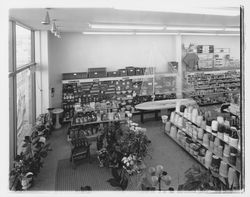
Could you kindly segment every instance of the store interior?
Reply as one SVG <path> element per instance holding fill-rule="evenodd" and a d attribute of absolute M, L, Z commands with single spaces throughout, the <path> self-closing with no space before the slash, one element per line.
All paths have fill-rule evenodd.
<path fill-rule="evenodd" d="M 9 143 L 9 190 L 16 191 L 135 191 L 149 190 L 154 191 L 228 191 L 239 192 L 245 189 L 244 154 L 243 94 L 242 33 L 242 8 L 238 7 L 180 9 L 164 8 L 153 10 L 154 6 L 142 9 L 135 7 L 118 7 L 108 8 L 14 8 L 9 10 Z"/>

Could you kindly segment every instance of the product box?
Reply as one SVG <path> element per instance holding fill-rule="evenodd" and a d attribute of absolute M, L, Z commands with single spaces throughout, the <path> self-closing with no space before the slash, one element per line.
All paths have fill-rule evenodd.
<path fill-rule="evenodd" d="M 143 75 L 144 73 L 144 68 L 140 68 L 138 67 L 136 68 L 135 69 L 135 75 Z"/>
<path fill-rule="evenodd" d="M 98 78 L 107 77 L 107 74 L 105 70 L 105 72 L 103 71 L 98 71 L 94 72 L 89 72 L 88 77 L 91 78 Z"/>
<path fill-rule="evenodd" d="M 126 67 L 128 77 L 129 76 L 134 76 L 136 73 L 135 68 L 133 67 Z"/>
<path fill-rule="evenodd" d="M 119 76 L 127 76 L 127 69 L 119 69 Z"/>
<path fill-rule="evenodd" d="M 79 79 L 84 79 L 88 78 L 88 73 L 86 72 L 80 72 L 76 73 L 63 73 L 62 76 L 62 80 L 66 80 Z"/>
<path fill-rule="evenodd" d="M 106 67 L 101 67 L 97 68 L 88 68 L 88 74 L 89 78 L 97 78 L 106 77 L 107 75 Z"/>
<path fill-rule="evenodd" d="M 117 71 L 112 71 L 107 73 L 108 75 L 108 77 L 118 77 L 119 76 L 119 72 Z"/>

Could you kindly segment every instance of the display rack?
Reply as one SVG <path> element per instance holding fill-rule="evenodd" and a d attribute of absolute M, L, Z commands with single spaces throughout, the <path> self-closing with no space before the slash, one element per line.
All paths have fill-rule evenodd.
<path fill-rule="evenodd" d="M 170 123 L 184 133 L 185 133 L 185 135 L 193 141 L 193 142 L 198 143 L 205 149 L 208 150 L 225 162 L 226 164 L 235 170 L 238 174 L 239 177 L 241 174 L 241 166 L 236 164 L 237 165 L 234 165 L 228 161 L 224 160 L 224 158 L 217 153 L 212 149 L 210 147 L 206 146 L 202 143 L 202 140 L 196 139 L 193 136 L 193 135 L 188 132 L 187 132 L 186 128 L 181 127 L 175 123 L 174 122 L 170 122 Z M 187 150 L 186 149 L 178 140 L 172 137 L 169 133 L 165 132 L 168 136 L 172 139 L 182 148 L 187 152 L 197 161 L 204 167 L 207 169 L 210 169 L 196 157 Z M 177 112 L 173 112 L 178 115 L 184 119 L 188 122 L 195 126 L 196 128 L 200 128 L 197 124 L 185 117 L 181 113 Z M 223 139 L 219 138 L 222 142 L 236 149 L 239 155 L 241 152 L 241 150 L 237 147 L 235 147 L 231 145 Z M 215 173 L 215 176 L 219 177 L 222 182 L 225 183 L 227 178 L 223 177 L 218 173 Z M 208 131 L 203 129 L 203 131 L 217 137 L 214 133 Z"/>
<path fill-rule="evenodd" d="M 95 78 L 79 79 L 69 80 L 62 80 L 63 87 L 62 96 L 62 104 L 64 111 L 64 121 L 71 121 L 74 114 L 74 107 L 76 103 L 82 104 L 82 106 L 91 102 L 98 102 L 109 101 L 114 100 L 119 102 L 118 110 L 124 107 L 126 111 L 128 110 L 133 113 L 138 113 L 134 111 L 134 106 L 142 102 L 152 101 L 152 92 L 148 91 L 147 87 L 143 86 L 141 82 L 145 82 L 149 80 L 155 81 L 152 78 L 157 77 L 155 84 L 150 84 L 155 87 L 156 93 L 155 100 L 170 99 L 176 99 L 176 73 L 162 73 L 164 74 L 146 75 L 124 76 L 111 77 Z M 161 79 L 167 83 L 162 83 L 160 79 Z M 169 83 L 166 82 L 169 78 Z M 162 91 L 163 88 L 166 91 Z"/>
<path fill-rule="evenodd" d="M 187 72 L 184 80 L 184 84 L 183 97 L 191 97 L 195 99 L 200 106 L 203 106 L 213 104 L 220 104 L 231 101 L 229 95 L 232 94 L 239 93 L 241 84 L 240 75 L 240 69 L 230 69 L 226 70 L 202 71 L 194 72 Z"/>

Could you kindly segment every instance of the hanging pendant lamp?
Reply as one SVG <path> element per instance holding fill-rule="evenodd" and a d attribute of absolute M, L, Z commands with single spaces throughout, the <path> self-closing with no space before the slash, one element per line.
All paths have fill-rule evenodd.
<path fill-rule="evenodd" d="M 45 18 L 41 23 L 44 25 L 49 25 L 50 23 L 50 19 L 48 11 L 47 10 Z"/>
<path fill-rule="evenodd" d="M 51 33 L 54 33 L 54 35 L 57 30 L 55 22 L 55 20 L 53 20 L 53 23 L 51 29 Z"/>

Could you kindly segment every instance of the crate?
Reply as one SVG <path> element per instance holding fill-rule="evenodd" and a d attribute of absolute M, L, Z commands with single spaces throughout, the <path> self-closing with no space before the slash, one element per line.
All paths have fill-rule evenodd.
<path fill-rule="evenodd" d="M 134 67 L 126 67 L 127 73 L 128 76 L 132 76 L 136 75 L 136 71 Z"/>
<path fill-rule="evenodd" d="M 108 77 L 118 77 L 119 76 L 119 72 L 117 71 L 112 71 L 107 73 L 108 75 Z"/>
<path fill-rule="evenodd" d="M 119 76 L 127 76 L 127 69 L 119 69 Z"/>
<path fill-rule="evenodd" d="M 88 78 L 88 73 L 86 72 L 80 72 L 76 73 L 63 73 L 62 76 L 62 80 L 66 80 L 77 79 L 84 79 Z"/>

